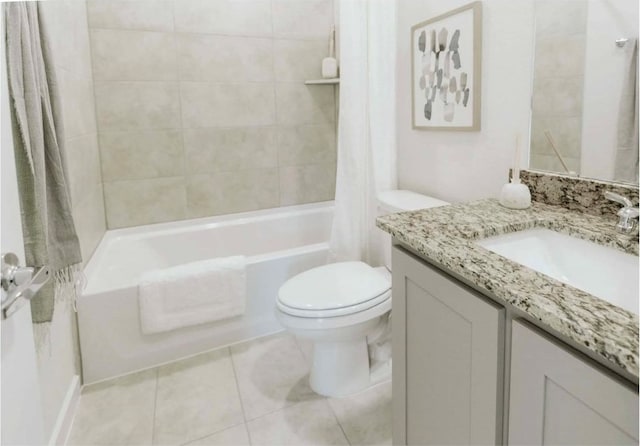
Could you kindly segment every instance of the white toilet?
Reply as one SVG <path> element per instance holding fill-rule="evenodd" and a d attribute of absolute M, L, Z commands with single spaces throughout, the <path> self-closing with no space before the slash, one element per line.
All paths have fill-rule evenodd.
<path fill-rule="evenodd" d="M 280 288 L 277 301 L 276 315 L 283 326 L 298 337 L 310 340 L 314 343 L 313 361 L 310 377 L 311 388 L 317 393 L 332 397 L 343 396 L 357 392 L 376 382 L 371 373 L 368 345 L 374 337 L 384 331 L 392 305 L 390 265 L 391 245 L 390 239 L 385 253 L 386 267 L 374 268 L 362 262 L 343 262 L 330 264 L 312 269 L 297 275 L 290 279 Z M 378 198 L 378 215 L 390 213 L 442 206 L 449 203 L 409 191 L 398 190 L 383 192 Z"/>

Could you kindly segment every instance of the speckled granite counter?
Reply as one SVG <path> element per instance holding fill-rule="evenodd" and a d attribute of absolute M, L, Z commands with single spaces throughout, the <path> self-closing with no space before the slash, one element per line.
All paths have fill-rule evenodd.
<path fill-rule="evenodd" d="M 638 379 L 638 316 L 584 292 L 507 259 L 476 244 L 475 240 L 534 227 L 550 229 L 638 255 L 638 239 L 617 233 L 614 227 L 617 217 L 606 218 L 570 211 L 564 208 L 537 203 L 527 210 L 510 210 L 500 206 L 497 200 L 488 199 L 474 202 L 384 216 L 377 219 L 377 226 L 430 261 L 436 263 L 496 298 L 526 313 L 546 327 L 581 345 Z"/>

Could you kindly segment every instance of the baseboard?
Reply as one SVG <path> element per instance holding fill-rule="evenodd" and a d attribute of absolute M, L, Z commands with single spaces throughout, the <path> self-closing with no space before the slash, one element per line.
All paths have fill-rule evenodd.
<path fill-rule="evenodd" d="M 80 396 L 80 392 L 81 388 L 79 375 L 74 375 L 69 386 L 68 390 L 60 410 L 53 430 L 49 442 L 49 446 L 61 445 L 65 445 L 73 420 L 75 412 Z"/>

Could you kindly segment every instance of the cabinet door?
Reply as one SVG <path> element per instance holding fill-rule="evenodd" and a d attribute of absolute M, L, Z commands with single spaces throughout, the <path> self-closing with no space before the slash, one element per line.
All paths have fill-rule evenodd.
<path fill-rule="evenodd" d="M 394 444 L 424 445 L 433 444 L 495 444 L 501 442 L 501 412 L 502 390 L 504 309 L 485 299 L 454 279 L 399 249 L 394 247 L 393 260 L 393 350 L 394 364 L 393 373 L 394 415 L 393 436 Z"/>
<path fill-rule="evenodd" d="M 509 443 L 514 445 L 527 444 L 621 445 L 626 444 L 638 444 L 638 391 L 618 381 L 563 346 L 558 345 L 522 323 L 514 321 L 512 333 L 511 375 L 509 417 Z"/>

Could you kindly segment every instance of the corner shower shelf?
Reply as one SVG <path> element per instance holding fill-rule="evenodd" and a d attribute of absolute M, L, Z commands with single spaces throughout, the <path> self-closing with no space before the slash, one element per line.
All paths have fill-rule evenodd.
<path fill-rule="evenodd" d="M 339 84 L 340 80 L 339 78 L 332 78 L 330 79 L 325 79 L 309 80 L 305 81 L 306 86 L 307 85 L 332 85 Z"/>

